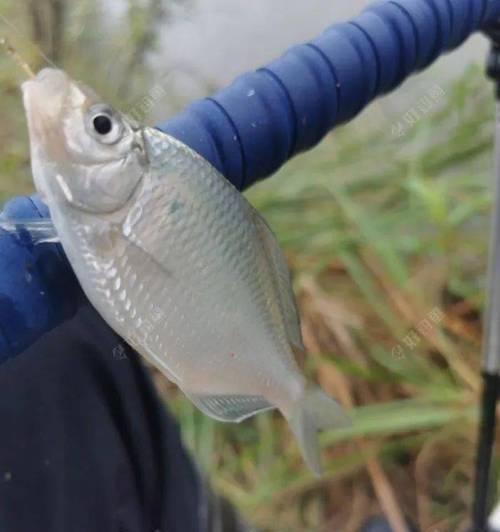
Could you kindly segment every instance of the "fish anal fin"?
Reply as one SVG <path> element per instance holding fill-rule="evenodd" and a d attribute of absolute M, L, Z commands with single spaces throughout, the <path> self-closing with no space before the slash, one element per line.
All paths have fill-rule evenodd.
<path fill-rule="evenodd" d="M 240 395 L 202 395 L 185 392 L 188 398 L 205 414 L 220 421 L 227 422 L 239 422 L 263 411 L 272 409 L 275 407 L 260 396 Z"/>

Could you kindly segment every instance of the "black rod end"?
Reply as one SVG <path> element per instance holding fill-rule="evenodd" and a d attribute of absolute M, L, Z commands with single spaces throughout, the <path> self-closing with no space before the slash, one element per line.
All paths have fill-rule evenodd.
<path fill-rule="evenodd" d="M 473 509 L 473 527 L 471 532 L 488 532 L 487 526 L 490 507 L 490 502 L 489 497 L 491 480 L 490 475 L 494 441 L 495 441 L 496 417 L 496 409 L 500 386 L 500 375 L 483 374 L 483 386 L 481 419 L 479 431 L 479 438 L 476 461 L 475 497 Z"/>

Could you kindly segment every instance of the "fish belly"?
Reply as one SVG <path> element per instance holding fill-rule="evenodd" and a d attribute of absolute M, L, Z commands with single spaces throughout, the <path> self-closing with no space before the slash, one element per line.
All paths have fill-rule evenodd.
<path fill-rule="evenodd" d="M 134 247 L 127 249 L 126 258 L 120 266 L 128 294 L 121 312 L 123 331 L 128 333 L 131 343 L 144 351 L 146 355 L 163 368 L 169 377 L 188 393 L 199 395 L 260 395 L 277 402 L 288 396 L 289 385 L 302 377 L 295 371 L 287 343 L 278 340 L 272 323 L 259 314 L 254 303 L 255 297 L 248 294 L 242 285 L 233 279 L 230 271 L 203 272 L 203 265 L 195 260 L 188 266 L 173 264 L 167 273 L 152 261 L 148 267 L 148 275 L 136 270 L 148 260 Z"/>

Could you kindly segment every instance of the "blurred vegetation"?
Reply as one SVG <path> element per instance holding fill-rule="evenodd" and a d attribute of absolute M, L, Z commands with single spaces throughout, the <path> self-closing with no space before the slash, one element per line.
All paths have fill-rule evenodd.
<path fill-rule="evenodd" d="M 282 532 L 355 531 L 370 514 L 385 513 L 395 525 L 406 514 L 424 531 L 464 531 L 471 504 L 478 401 L 482 321 L 491 199 L 493 95 L 479 68 L 471 67 L 461 81 L 445 85 L 439 98 L 408 101 L 408 111 L 389 118 L 381 105 L 353 124 L 339 129 L 314 151 L 295 160 L 278 175 L 250 191 L 249 198 L 269 221 L 286 251 L 293 274 L 308 354 L 304 369 L 352 411 L 353 427 L 323 435 L 326 475 L 318 481 L 306 471 L 284 420 L 271 412 L 237 426 L 216 423 L 201 414 L 159 375 L 154 377 L 180 422 L 185 441 L 217 490 L 229 497 L 260 530 Z M 128 2 L 127 24 L 111 31 L 96 2 L 63 3 L 59 0 L 15 3 L 0 0 L 0 11 L 17 29 L 0 22 L 1 29 L 32 65 L 44 64 L 37 47 L 121 106 L 140 100 L 156 80 L 145 59 L 155 44 L 155 29 L 168 22 L 168 4 L 156 0 Z M 18 87 L 22 74 L 4 56 L 0 57 L 1 128 L 0 133 L 0 199 L 31 190 L 27 136 Z M 63 18 L 51 15 L 53 6 L 64 6 Z"/>

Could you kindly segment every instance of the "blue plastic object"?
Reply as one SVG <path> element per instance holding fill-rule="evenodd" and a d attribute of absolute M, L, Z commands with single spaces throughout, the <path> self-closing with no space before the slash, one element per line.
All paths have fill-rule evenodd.
<path fill-rule="evenodd" d="M 261 69 L 241 76 L 231 85 L 211 97 L 194 103 L 186 110 L 158 127 L 186 143 L 208 160 L 238 188 L 243 189 L 274 172 L 293 156 L 316 145 L 332 127 L 351 119 L 376 97 L 392 90 L 414 71 L 424 68 L 444 52 L 458 46 L 473 32 L 500 18 L 500 0 L 382 0 L 373 4 L 352 21 L 333 26 L 309 43 L 293 47 L 284 56 Z M 16 237 L 0 233 L 0 361 L 20 352 L 35 339 L 74 313 L 80 301 L 81 292 L 69 266 L 56 245 L 33 246 L 26 234 Z M 5 214 L 18 219 L 48 214 L 36 200 L 22 198 L 7 206 Z"/>
<path fill-rule="evenodd" d="M 473 32 L 484 27 L 500 16 L 500 0 L 383 0 L 370 5 L 362 14 L 350 21 L 332 26 L 311 42 L 294 47 L 279 59 L 256 71 L 242 75 L 231 85 L 211 97 L 194 103 L 183 112 L 158 127 L 193 147 L 241 190 L 276 171 L 292 156 L 314 146 L 334 127 L 353 118 L 374 98 L 392 90 L 416 70 L 423 69 L 444 52 L 458 46 Z"/>
<path fill-rule="evenodd" d="M 83 297 L 75 276 L 60 246 L 52 244 L 33 245 L 30 235 L 24 230 L 17 233 L 6 232 L 0 229 L 0 362 L 24 350 L 42 334 L 64 320 L 74 315 Z M 1 216 L 13 219 L 29 219 L 48 216 L 48 211 L 45 205 L 36 198 L 21 197 L 11 201 L 5 207 Z"/>

